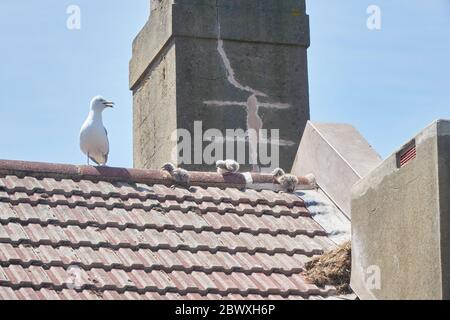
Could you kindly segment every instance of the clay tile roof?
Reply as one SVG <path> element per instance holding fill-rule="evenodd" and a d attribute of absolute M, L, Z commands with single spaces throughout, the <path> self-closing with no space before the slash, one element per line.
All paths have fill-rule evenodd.
<path fill-rule="evenodd" d="M 320 288 L 306 282 L 302 274 L 306 262 L 334 246 L 324 231 L 310 216 L 302 200 L 295 195 L 276 192 L 271 187 L 260 191 L 250 186 L 274 186 L 269 175 L 253 174 L 251 179 L 240 174 L 225 177 L 212 173 L 192 173 L 192 187 L 188 190 L 180 188 L 171 189 L 171 179 L 159 171 L 79 166 L 10 161 L 0 161 L 0 299 L 295 299 L 322 298 L 334 293 L 334 288 Z"/>

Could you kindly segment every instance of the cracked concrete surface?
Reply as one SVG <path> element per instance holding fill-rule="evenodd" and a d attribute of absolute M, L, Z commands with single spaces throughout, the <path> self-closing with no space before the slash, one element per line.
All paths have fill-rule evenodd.
<path fill-rule="evenodd" d="M 152 12 L 149 21 L 133 43 L 133 57 L 130 63 L 130 86 L 134 94 L 134 155 L 136 167 L 156 168 L 167 161 L 174 146 L 168 133 L 177 129 L 184 129 L 194 133 L 194 121 L 202 121 L 204 129 L 216 128 L 224 132 L 228 129 L 280 129 L 280 166 L 289 170 L 295 156 L 305 124 L 309 117 L 308 84 L 306 51 L 309 45 L 309 21 L 305 11 L 304 0 L 287 0 L 282 2 L 275 0 L 224 1 L 218 0 L 189 0 L 178 2 L 162 0 Z M 189 170 L 213 170 L 212 166 L 200 165 L 186 165 Z M 154 128 L 152 121 L 162 123 L 160 127 Z M 251 170 L 251 165 L 243 165 L 243 170 Z M 153 157 L 157 143 L 160 151 Z M 250 156 L 246 154 L 246 164 L 250 163 Z M 257 145 L 258 141 L 250 141 L 250 145 Z"/>

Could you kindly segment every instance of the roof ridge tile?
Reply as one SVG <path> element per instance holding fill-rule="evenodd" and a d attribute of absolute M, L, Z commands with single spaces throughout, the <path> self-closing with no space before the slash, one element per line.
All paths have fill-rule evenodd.
<path fill-rule="evenodd" d="M 0 160 L 0 176 L 7 176 L 9 175 L 21 177 L 29 176 L 41 179 L 45 178 L 64 179 L 71 179 L 75 181 L 86 180 L 97 182 L 101 181 L 118 182 L 126 182 L 156 184 L 171 186 L 173 183 L 172 179 L 164 172 L 160 170 L 134 169 L 101 166 L 97 167 L 82 165 L 61 164 L 23 161 L 5 160 Z M 191 184 L 194 186 L 213 186 L 223 188 L 241 188 L 249 186 L 243 173 L 224 175 L 211 172 L 190 172 L 191 176 Z M 274 184 L 273 178 L 270 174 L 256 173 L 251 173 L 253 184 L 261 186 Z M 312 187 L 309 180 L 304 177 L 299 177 L 300 185 Z"/>

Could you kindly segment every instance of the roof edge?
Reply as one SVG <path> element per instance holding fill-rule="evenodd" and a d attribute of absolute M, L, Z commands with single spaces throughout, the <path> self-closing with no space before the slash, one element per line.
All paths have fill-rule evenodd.
<path fill-rule="evenodd" d="M 110 167 L 63 164 L 9 160 L 0 160 L 0 176 L 14 175 L 19 176 L 30 176 L 38 178 L 49 178 L 98 181 L 121 182 L 172 185 L 173 181 L 168 173 L 160 170 L 154 170 Z M 260 189 L 279 190 L 279 186 L 275 185 L 272 175 L 259 173 L 241 173 L 231 174 L 223 176 L 219 174 L 211 172 L 191 172 L 191 186 L 214 187 L 245 188 Z M 311 183 L 306 177 L 299 177 L 299 183 L 298 189 L 311 189 L 315 187 Z"/>

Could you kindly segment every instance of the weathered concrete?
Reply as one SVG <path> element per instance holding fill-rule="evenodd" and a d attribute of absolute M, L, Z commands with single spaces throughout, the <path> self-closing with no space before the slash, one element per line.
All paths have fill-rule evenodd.
<path fill-rule="evenodd" d="M 140 168 L 155 169 L 160 167 L 171 159 L 171 149 L 176 146 L 176 142 L 172 141 L 171 138 L 173 131 L 177 129 L 176 108 L 176 99 L 175 90 L 176 86 L 175 69 L 175 48 L 173 42 L 166 49 L 165 55 L 160 57 L 158 62 L 153 64 L 146 77 L 141 83 L 140 87 L 134 91 L 133 99 L 134 109 L 133 117 L 134 125 L 134 168 Z M 159 86 L 151 85 L 158 82 Z"/>
<path fill-rule="evenodd" d="M 130 63 L 130 87 L 134 92 L 134 167 L 154 168 L 169 160 L 175 144 L 169 136 L 176 129 L 186 129 L 193 134 L 195 121 L 203 121 L 203 131 L 217 127 L 224 135 L 226 129 L 280 129 L 280 166 L 289 170 L 296 154 L 302 133 L 309 117 L 308 79 L 307 72 L 307 49 L 309 45 L 309 23 L 304 0 L 249 0 L 245 1 L 231 0 L 159 0 L 153 2 L 150 20 L 136 38 L 133 44 L 133 57 Z M 182 165 L 192 170 L 203 170 L 212 168 L 203 163 L 199 165 Z M 210 143 L 204 141 L 203 148 Z"/>
<path fill-rule="evenodd" d="M 314 174 L 318 185 L 339 208 L 350 218 L 351 216 L 351 189 L 354 183 L 358 181 L 381 163 L 381 158 L 356 129 L 352 126 L 346 124 L 318 123 L 309 121 L 302 138 L 292 170 L 292 174 L 301 175 Z"/>
<path fill-rule="evenodd" d="M 441 120 L 432 124 L 407 144 L 354 186 L 352 193 L 352 274 L 351 285 L 356 294 L 363 299 L 448 299 L 450 294 L 450 271 L 449 267 L 450 255 L 450 226 L 449 191 L 450 177 L 449 173 L 450 163 L 450 121 Z M 415 144 L 417 156 L 403 166 L 399 166 L 399 157 L 408 149 L 412 150 Z"/>

